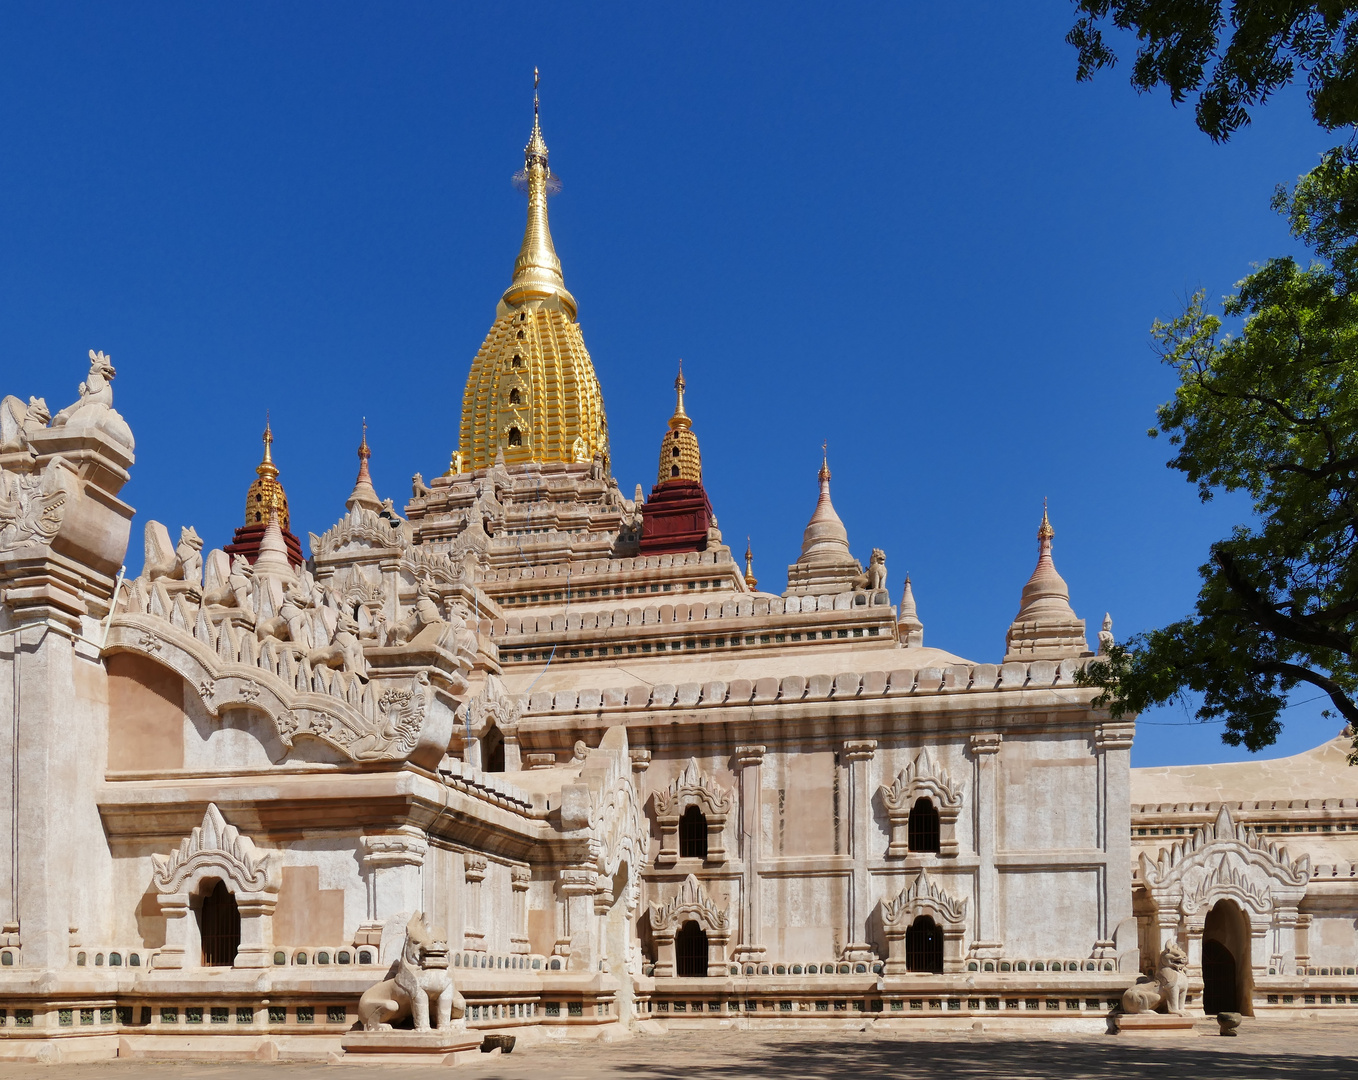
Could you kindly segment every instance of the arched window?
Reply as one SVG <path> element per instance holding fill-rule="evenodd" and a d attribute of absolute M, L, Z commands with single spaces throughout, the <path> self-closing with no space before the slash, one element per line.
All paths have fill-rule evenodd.
<path fill-rule="evenodd" d="M 509 399 L 510 404 L 521 404 L 521 396 L 519 388 L 515 387 L 510 390 Z"/>
<path fill-rule="evenodd" d="M 706 817 L 697 806 L 691 805 L 686 809 L 679 822 L 679 857 L 684 858 L 697 858 L 706 859 L 708 854 L 708 834 Z"/>
<path fill-rule="evenodd" d="M 707 935 L 697 922 L 691 920 L 684 923 L 675 937 L 676 961 L 676 976 L 681 977 L 706 977 L 708 973 L 708 948 Z"/>
<path fill-rule="evenodd" d="M 200 925 L 202 948 L 202 965 L 212 967 L 229 967 L 234 965 L 241 938 L 241 922 L 236 900 L 223 881 L 218 881 L 208 895 L 203 899 L 200 917 Z"/>
<path fill-rule="evenodd" d="M 521 368 L 522 364 L 521 356 L 518 354 L 514 354 L 511 363 L 512 368 L 516 369 Z M 523 336 L 521 332 L 519 336 Z"/>
<path fill-rule="evenodd" d="M 680 469 L 677 465 L 673 465 L 671 471 L 671 478 L 679 477 L 680 473 Z"/>
<path fill-rule="evenodd" d="M 505 771 L 505 752 L 503 735 L 497 727 L 491 726 L 482 739 L 482 753 L 483 771 L 501 773 Z"/>
<path fill-rule="evenodd" d="M 516 427 L 512 427 L 509 431 L 508 436 L 508 445 L 512 447 L 520 447 L 522 444 L 522 438 L 520 430 Z"/>
<path fill-rule="evenodd" d="M 907 970 L 913 972 L 943 973 L 943 935 L 941 930 L 931 917 L 924 914 L 915 919 L 906 932 L 906 952 Z"/>
<path fill-rule="evenodd" d="M 677 445 L 675 445 L 672 450 L 672 457 L 677 458 L 681 457 L 681 448 Z"/>
<path fill-rule="evenodd" d="M 940 849 L 940 834 L 939 815 L 931 799 L 922 796 L 915 803 L 910 813 L 908 823 L 908 844 L 910 852 L 927 852 L 938 853 Z"/>

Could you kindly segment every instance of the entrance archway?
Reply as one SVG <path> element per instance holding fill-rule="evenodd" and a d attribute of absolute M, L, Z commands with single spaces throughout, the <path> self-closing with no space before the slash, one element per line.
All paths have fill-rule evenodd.
<path fill-rule="evenodd" d="M 696 921 L 691 920 L 684 923 L 675 937 L 676 957 L 676 976 L 681 977 L 706 977 L 708 973 L 708 947 L 707 934 Z"/>
<path fill-rule="evenodd" d="M 200 926 L 203 966 L 218 967 L 234 967 L 241 940 L 241 920 L 236 900 L 224 882 L 219 880 L 203 899 L 200 914 Z"/>
<path fill-rule="evenodd" d="M 490 773 L 505 773 L 505 748 L 503 735 L 499 728 L 493 725 L 488 728 L 482 739 L 482 771 Z"/>
<path fill-rule="evenodd" d="M 1222 898 L 1213 906 L 1206 916 L 1202 941 L 1203 1012 L 1209 1015 L 1227 1011 L 1252 1015 L 1251 1000 L 1251 957 L 1250 926 L 1246 915 L 1234 901 Z"/>
<path fill-rule="evenodd" d="M 905 938 L 907 970 L 913 972 L 942 973 L 944 969 L 943 958 L 943 934 L 941 929 L 930 916 L 922 915 L 914 920 L 907 930 Z"/>

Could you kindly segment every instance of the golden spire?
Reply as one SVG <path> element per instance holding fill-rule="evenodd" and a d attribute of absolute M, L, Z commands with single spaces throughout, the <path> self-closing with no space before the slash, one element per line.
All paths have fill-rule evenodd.
<path fill-rule="evenodd" d="M 538 70 L 534 69 L 534 120 L 530 138 L 524 149 L 525 169 L 514 178 L 528 193 L 528 210 L 526 228 L 520 251 L 515 263 L 511 285 L 502 298 L 504 304 L 514 307 L 533 299 L 557 298 L 572 320 L 577 316 L 577 304 L 565 286 L 560 260 L 555 251 L 548 224 L 547 197 L 559 190 L 560 182 L 549 170 L 548 150 L 541 131 L 539 119 Z"/>
<path fill-rule="evenodd" d="M 831 478 L 831 473 L 828 466 L 828 440 L 824 440 L 822 445 L 823 457 L 823 462 L 818 474 L 818 480 L 823 483 L 828 482 Z"/>
<path fill-rule="evenodd" d="M 290 521 L 287 500 L 282 485 L 278 482 L 279 470 L 272 460 L 271 450 L 273 439 L 269 417 L 266 411 L 266 426 L 263 436 L 264 450 L 262 459 L 256 470 L 257 478 L 248 488 L 245 525 L 267 525 L 270 515 L 275 515 L 280 530 L 288 531 Z"/>
<path fill-rule="evenodd" d="M 692 425 L 691 420 L 687 415 L 684 408 L 684 393 L 686 385 L 682 372 L 682 359 L 680 359 L 678 375 L 674 384 L 677 396 L 676 409 L 669 422 L 670 430 L 690 429 Z"/>
<path fill-rule="evenodd" d="M 1044 496 L 1044 507 L 1043 518 L 1038 531 L 1038 537 L 1040 545 L 1044 543 L 1048 545 L 1054 536 L 1054 530 L 1049 522 L 1047 500 Z"/>
<path fill-rule="evenodd" d="M 597 456 L 609 468 L 609 440 L 602 393 L 576 315 L 576 302 L 565 287 L 548 226 L 547 198 L 559 185 L 549 169 L 547 149 L 538 118 L 536 74 L 534 126 L 524 153 L 525 168 L 513 179 L 528 195 L 528 219 L 512 282 L 497 306 L 495 320 L 471 366 L 462 400 L 459 448 L 449 469 L 458 474 L 489 468 L 501 454 L 510 468 L 530 461 L 589 465 Z"/>
<path fill-rule="evenodd" d="M 749 536 L 747 534 L 747 548 L 745 554 L 745 571 L 744 580 L 747 587 L 751 591 L 755 591 L 757 587 L 757 580 L 753 572 L 752 565 L 752 550 Z"/>
<path fill-rule="evenodd" d="M 669 431 L 662 440 L 657 481 L 658 486 L 674 479 L 701 483 L 701 456 L 697 436 L 691 429 L 693 424 L 685 411 L 683 398 L 686 384 L 682 374 L 682 361 L 680 361 L 679 373 L 674 383 L 677 398 L 675 411 L 668 423 Z"/>

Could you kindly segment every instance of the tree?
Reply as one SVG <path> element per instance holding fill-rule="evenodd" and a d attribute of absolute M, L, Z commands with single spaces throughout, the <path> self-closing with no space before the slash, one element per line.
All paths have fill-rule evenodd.
<path fill-rule="evenodd" d="M 1353 125 L 1358 118 L 1358 4 L 1351 0 L 1135 0 L 1073 0 L 1079 15 L 1066 40 L 1078 50 L 1077 79 L 1088 80 L 1101 68 L 1114 65 L 1118 59 L 1103 35 L 1104 25 L 1135 33 L 1140 43 L 1132 68 L 1131 84 L 1141 93 L 1165 85 L 1176 105 L 1197 92 L 1196 120 L 1200 129 L 1219 142 L 1250 122 L 1250 111 L 1303 72 L 1309 83 L 1308 95 L 1315 120 L 1328 131 Z"/>
<path fill-rule="evenodd" d="M 1279 188 L 1273 204 L 1289 218 L 1293 234 L 1320 257 L 1305 269 L 1290 257 L 1273 259 L 1244 279 L 1224 302 L 1223 317 L 1241 323 L 1237 335 L 1223 332 L 1223 319 L 1209 312 L 1199 291 L 1178 318 L 1152 327 L 1162 360 L 1176 368 L 1181 382 L 1172 400 L 1159 408 L 1153 436 L 1164 432 L 1178 452 L 1168 465 L 1184 473 L 1207 502 L 1218 491 L 1246 491 L 1253 501 L 1255 520 L 1212 546 L 1194 616 L 1136 637 L 1088 666 L 1078 681 L 1104 690 L 1097 701 L 1118 717 L 1181 698 L 1188 690 L 1202 695 L 1199 720 L 1226 719 L 1225 742 L 1257 750 L 1275 741 L 1287 694 L 1303 683 L 1319 688 L 1354 728 L 1358 729 L 1358 360 L 1358 169 L 1336 150 L 1289 192 Z"/>

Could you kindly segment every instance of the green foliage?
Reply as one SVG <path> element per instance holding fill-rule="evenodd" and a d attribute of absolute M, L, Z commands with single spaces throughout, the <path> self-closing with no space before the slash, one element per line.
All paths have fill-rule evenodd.
<path fill-rule="evenodd" d="M 1358 398 L 1358 295 L 1349 288 L 1358 240 L 1358 167 L 1334 154 L 1275 203 L 1289 217 L 1295 235 L 1328 259 L 1303 268 L 1290 258 L 1275 258 L 1244 279 L 1224 302 L 1223 316 L 1242 325 L 1238 336 L 1224 332 L 1222 318 L 1208 312 L 1199 292 L 1178 318 L 1152 327 L 1161 356 L 1179 375 L 1175 398 L 1158 409 L 1158 427 L 1177 451 L 1169 464 L 1195 483 L 1204 502 L 1217 491 L 1245 491 L 1253 501 L 1255 519 L 1212 547 L 1193 617 L 1138 637 L 1091 665 L 1080 681 L 1104 689 L 1099 701 L 1119 716 L 1178 699 L 1188 690 L 1201 694 L 1200 720 L 1226 719 L 1225 741 L 1256 750 L 1275 741 L 1287 693 L 1304 682 L 1320 688 L 1349 723 L 1358 728 Z"/>
<path fill-rule="evenodd" d="M 1200 129 L 1219 142 L 1250 122 L 1250 108 L 1261 104 L 1301 73 L 1306 73 L 1313 116 L 1328 131 L 1353 125 L 1358 118 L 1358 4 L 1350 0 L 1123 0 L 1074 0 L 1078 17 L 1066 40 L 1078 50 L 1077 78 L 1087 81 L 1095 71 L 1118 62 L 1102 31 L 1105 25 L 1135 33 L 1139 42 L 1130 82 L 1141 93 L 1165 85 L 1176 105 L 1197 92 L 1196 120 Z"/>

